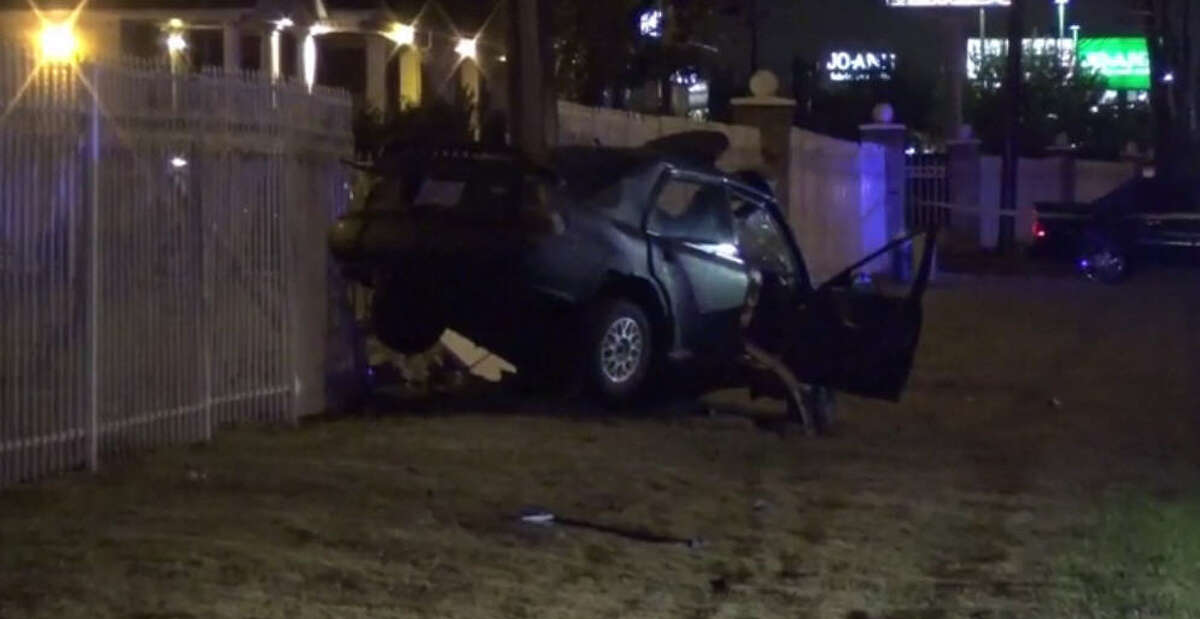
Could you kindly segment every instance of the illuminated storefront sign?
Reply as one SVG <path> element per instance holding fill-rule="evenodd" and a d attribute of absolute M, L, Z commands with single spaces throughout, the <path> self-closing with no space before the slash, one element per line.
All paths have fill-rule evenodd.
<path fill-rule="evenodd" d="M 873 80 L 871 79 L 890 80 L 896 68 L 896 54 L 888 52 L 835 51 L 830 53 L 825 68 L 830 80 L 836 82 Z"/>
<path fill-rule="evenodd" d="M 1008 43 L 1007 39 L 997 38 L 991 38 L 984 40 L 977 38 L 970 38 L 968 42 L 967 52 L 968 76 L 972 79 L 977 79 L 980 65 L 985 58 L 1002 58 L 1007 55 Z M 1028 56 L 1050 56 L 1059 55 L 1063 63 L 1069 65 L 1074 63 L 1074 41 L 1069 39 L 1043 38 L 1023 39 L 1023 51 Z"/>
<path fill-rule="evenodd" d="M 654 9 L 644 11 L 640 16 L 638 20 L 639 32 L 644 36 L 652 38 L 661 38 L 663 33 L 663 11 Z"/>
<path fill-rule="evenodd" d="M 1082 66 L 1096 71 L 1105 78 L 1109 89 L 1116 90 L 1148 90 L 1150 82 L 1150 71 L 1149 56 L 1145 38 L 1080 38 L 1078 45 L 1078 61 Z M 1075 43 L 1072 39 L 1040 38 L 1023 40 L 1023 47 L 1026 55 L 1043 56 L 1060 56 L 1064 65 L 1073 65 L 1076 60 Z M 968 75 L 972 80 L 978 77 L 980 64 L 986 58 L 1002 58 L 1007 55 L 1007 40 L 998 38 L 982 41 L 976 37 L 968 40 Z"/>
<path fill-rule="evenodd" d="M 1089 38 L 1080 40 L 1079 49 L 1079 57 L 1081 65 L 1095 70 L 1106 78 L 1109 88 L 1116 90 L 1149 90 L 1151 70 L 1147 44 L 1145 38 Z"/>

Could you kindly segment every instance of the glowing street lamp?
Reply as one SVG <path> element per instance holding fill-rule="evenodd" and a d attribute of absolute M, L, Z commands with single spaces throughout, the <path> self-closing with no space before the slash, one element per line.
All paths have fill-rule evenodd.
<path fill-rule="evenodd" d="M 411 25 L 399 23 L 395 23 L 390 30 L 385 35 L 399 46 L 413 45 L 415 40 L 415 27 Z"/>
<path fill-rule="evenodd" d="M 166 44 L 169 52 L 173 55 L 179 54 L 187 49 L 188 45 L 183 33 L 179 32 L 173 32 L 167 36 Z"/>
<path fill-rule="evenodd" d="M 1065 38 L 1067 5 L 1069 4 L 1070 0 L 1053 0 L 1057 8 L 1058 18 L 1058 37 L 1060 40 Z"/>
<path fill-rule="evenodd" d="M 78 38 L 74 30 L 73 23 L 68 21 L 56 23 L 45 23 L 38 39 L 41 55 L 44 61 L 52 63 L 62 63 L 71 62 L 75 59 L 80 47 Z"/>
<path fill-rule="evenodd" d="M 478 51 L 477 46 L 477 40 L 473 38 L 461 38 L 457 44 L 455 50 L 458 55 L 464 59 L 470 59 L 474 60 L 477 56 Z"/>

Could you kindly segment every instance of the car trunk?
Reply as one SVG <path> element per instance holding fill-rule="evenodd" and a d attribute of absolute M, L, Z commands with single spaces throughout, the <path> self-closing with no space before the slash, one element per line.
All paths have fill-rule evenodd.
<path fill-rule="evenodd" d="M 340 218 L 329 235 L 331 253 L 357 280 L 366 281 L 370 274 L 361 272 L 376 267 L 400 267 L 428 269 L 485 272 L 487 266 L 512 259 L 536 239 L 555 230 L 556 219 L 548 205 L 546 186 L 507 159 L 482 157 L 435 158 L 397 168 L 373 170 L 375 181 L 362 208 Z"/>

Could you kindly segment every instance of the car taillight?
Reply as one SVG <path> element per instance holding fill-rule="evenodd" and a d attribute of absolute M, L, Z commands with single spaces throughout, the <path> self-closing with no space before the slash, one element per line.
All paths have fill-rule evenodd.
<path fill-rule="evenodd" d="M 1046 238 L 1048 233 L 1045 227 L 1039 222 L 1035 221 L 1033 228 L 1033 233 L 1035 238 Z"/>

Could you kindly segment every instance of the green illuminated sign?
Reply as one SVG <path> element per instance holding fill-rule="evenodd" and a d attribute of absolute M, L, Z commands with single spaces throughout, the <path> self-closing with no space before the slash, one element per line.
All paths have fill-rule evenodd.
<path fill-rule="evenodd" d="M 1078 51 L 1080 62 L 1083 66 L 1097 71 L 1106 78 L 1109 88 L 1115 90 L 1149 90 L 1151 70 L 1147 45 L 1145 38 L 1080 38 Z"/>

